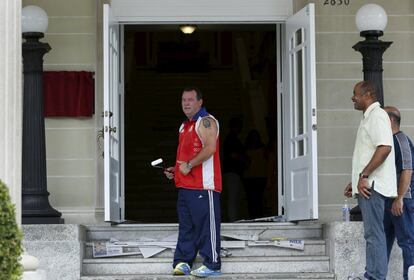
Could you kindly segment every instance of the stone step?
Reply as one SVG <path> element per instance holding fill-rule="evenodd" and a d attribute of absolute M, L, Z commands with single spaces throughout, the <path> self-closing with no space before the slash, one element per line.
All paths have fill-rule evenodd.
<path fill-rule="evenodd" d="M 245 248 L 229 248 L 227 251 L 231 253 L 231 257 L 260 257 L 293 256 L 326 256 L 326 245 L 324 240 L 304 240 L 305 245 L 304 250 L 297 250 L 272 246 L 247 246 L 247 244 Z M 171 249 L 167 249 L 162 252 L 156 255 L 156 257 L 167 258 L 172 259 L 173 255 L 173 251 Z M 85 245 L 85 258 L 92 258 L 92 242 L 87 242 Z M 143 258 L 139 255 L 132 256 L 130 257 L 139 258 Z M 139 251 L 137 247 L 130 247 L 135 248 L 134 251 Z"/>
<path fill-rule="evenodd" d="M 229 280 L 242 280 L 255 279 L 278 280 L 290 280 L 305 279 L 330 280 L 335 279 L 335 275 L 333 273 L 323 272 L 318 272 L 314 273 L 283 273 L 261 274 L 223 274 L 219 276 L 216 276 L 212 279 Z M 153 274 L 155 275 L 119 275 L 97 276 L 82 276 L 80 280 L 181 280 L 190 279 L 194 280 L 196 278 L 189 276 L 173 276 L 169 274 L 167 275 Z"/>
<path fill-rule="evenodd" d="M 249 273 L 253 272 L 260 273 L 275 273 L 298 272 L 329 272 L 329 257 L 325 256 L 280 256 L 276 257 L 231 257 L 222 259 L 222 273 Z M 167 274 L 171 272 L 171 258 L 150 258 L 146 259 L 138 258 L 121 258 L 84 259 L 82 267 L 83 275 L 94 275 L 151 274 L 159 273 L 163 274 Z M 195 263 L 196 268 L 201 263 Z"/>
<path fill-rule="evenodd" d="M 293 239 L 322 239 L 322 226 L 315 223 L 300 223 L 296 224 L 287 222 L 285 223 L 275 223 L 268 222 L 264 223 L 222 223 L 221 228 L 222 233 L 232 233 L 255 234 L 259 232 L 263 232 L 260 236 L 260 240 L 269 240 L 275 237 L 281 237 Z M 136 240 L 142 237 L 148 237 L 156 239 L 163 238 L 172 234 L 178 232 L 178 224 L 122 224 L 114 226 L 106 225 L 86 225 L 86 241 L 103 240 L 108 240 L 112 237 L 121 240 Z"/>

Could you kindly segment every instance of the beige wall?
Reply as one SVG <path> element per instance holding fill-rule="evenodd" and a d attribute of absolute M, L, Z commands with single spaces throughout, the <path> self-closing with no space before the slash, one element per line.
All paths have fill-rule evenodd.
<path fill-rule="evenodd" d="M 381 40 L 394 42 L 384 55 L 384 96 L 385 104 L 398 106 L 402 113 L 402 129 L 414 138 L 414 98 L 412 97 L 414 85 L 414 53 L 413 49 L 414 39 L 414 0 L 399 0 L 398 5 L 393 1 L 386 0 L 376 1 L 351 0 L 349 6 L 323 6 L 324 0 L 317 1 L 306 1 L 315 3 L 316 17 L 316 48 L 317 92 L 318 120 L 319 190 L 320 216 L 322 220 L 329 220 L 340 217 L 340 208 L 343 203 L 343 187 L 350 181 L 351 161 L 355 136 L 361 113 L 354 110 L 350 99 L 354 84 L 363 78 L 361 54 L 353 50 L 352 46 L 363 38 L 359 36 L 355 23 L 355 13 L 363 5 L 369 3 L 376 3 L 384 7 L 388 15 L 388 25 Z"/>
<path fill-rule="evenodd" d="M 96 175 L 97 155 L 96 148 L 96 118 L 100 116 L 100 110 L 96 109 L 96 115 L 91 118 L 49 118 L 45 119 L 46 133 L 47 173 L 48 190 L 50 194 L 50 201 L 53 207 L 62 212 L 65 223 L 78 222 L 94 222 L 95 208 L 98 207 Z M 97 25 L 96 12 L 97 0 L 23 0 L 23 6 L 30 5 L 37 5 L 45 10 L 49 18 L 49 26 L 42 41 L 49 43 L 52 49 L 44 58 L 44 69 L 52 71 L 68 70 L 79 71 L 96 71 L 96 49 Z"/>

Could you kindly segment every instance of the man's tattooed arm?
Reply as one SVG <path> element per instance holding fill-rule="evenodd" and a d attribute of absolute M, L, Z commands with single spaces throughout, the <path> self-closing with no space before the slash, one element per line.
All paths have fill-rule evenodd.
<path fill-rule="evenodd" d="M 211 123 L 209 119 L 208 118 L 204 118 L 203 121 L 203 126 L 206 128 L 211 128 Z"/>

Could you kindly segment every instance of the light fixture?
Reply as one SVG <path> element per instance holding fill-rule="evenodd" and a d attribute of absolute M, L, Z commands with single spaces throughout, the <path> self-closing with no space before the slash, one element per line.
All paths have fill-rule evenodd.
<path fill-rule="evenodd" d="M 62 214 L 51 206 L 49 202 L 47 187 L 46 155 L 45 144 L 43 83 L 43 56 L 51 50 L 50 44 L 38 40 L 43 37 L 48 25 L 48 18 L 46 12 L 42 9 L 36 6 L 27 6 L 22 9 L 22 37 L 26 40 L 22 44 L 23 70 L 23 113 L 22 138 L 22 224 L 58 224 L 63 223 Z"/>
<path fill-rule="evenodd" d="M 360 32 L 373 31 L 379 32 L 379 31 L 383 32 L 387 24 L 387 15 L 384 9 L 380 6 L 376 4 L 366 4 L 359 9 L 356 14 L 356 24 Z"/>
<path fill-rule="evenodd" d="M 37 6 L 31 5 L 27 6 L 25 6 L 22 10 L 22 33 L 34 32 L 45 33 L 46 30 L 48 26 L 48 17 L 45 11 L 41 8 Z"/>
<path fill-rule="evenodd" d="M 180 25 L 179 27 L 182 33 L 187 34 L 192 34 L 197 28 L 197 26 L 195 25 Z"/>

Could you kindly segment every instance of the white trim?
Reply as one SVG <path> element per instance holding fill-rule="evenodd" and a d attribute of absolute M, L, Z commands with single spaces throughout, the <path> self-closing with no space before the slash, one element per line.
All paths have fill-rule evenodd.
<path fill-rule="evenodd" d="M 92 224 L 103 223 L 103 208 L 90 208 L 78 207 L 80 208 L 73 207 L 75 208 L 67 207 L 63 207 L 59 208 L 55 208 L 62 213 L 62 217 L 65 221 L 66 224 Z"/>
<path fill-rule="evenodd" d="M 113 0 L 111 6 L 118 21 L 123 24 L 134 23 L 163 24 L 176 23 L 225 23 L 268 22 L 281 22 L 286 20 L 293 12 L 293 0 L 258 0 L 254 1 L 248 0 L 215 0 L 203 1 L 181 0 L 142 0 L 138 1 L 134 0 Z"/>
<path fill-rule="evenodd" d="M 282 98 L 283 94 L 282 63 L 283 60 L 282 57 L 284 46 L 284 42 L 282 38 L 284 38 L 284 28 L 282 28 L 281 24 L 276 24 L 276 54 L 277 58 L 276 65 L 276 79 L 277 83 L 276 87 L 277 101 L 276 100 L 277 112 L 277 156 L 278 154 L 277 161 L 277 196 L 278 205 L 277 214 L 282 215 L 284 204 L 283 169 L 283 137 L 282 133 L 283 129 L 283 119 L 282 115 L 283 113 Z"/>

